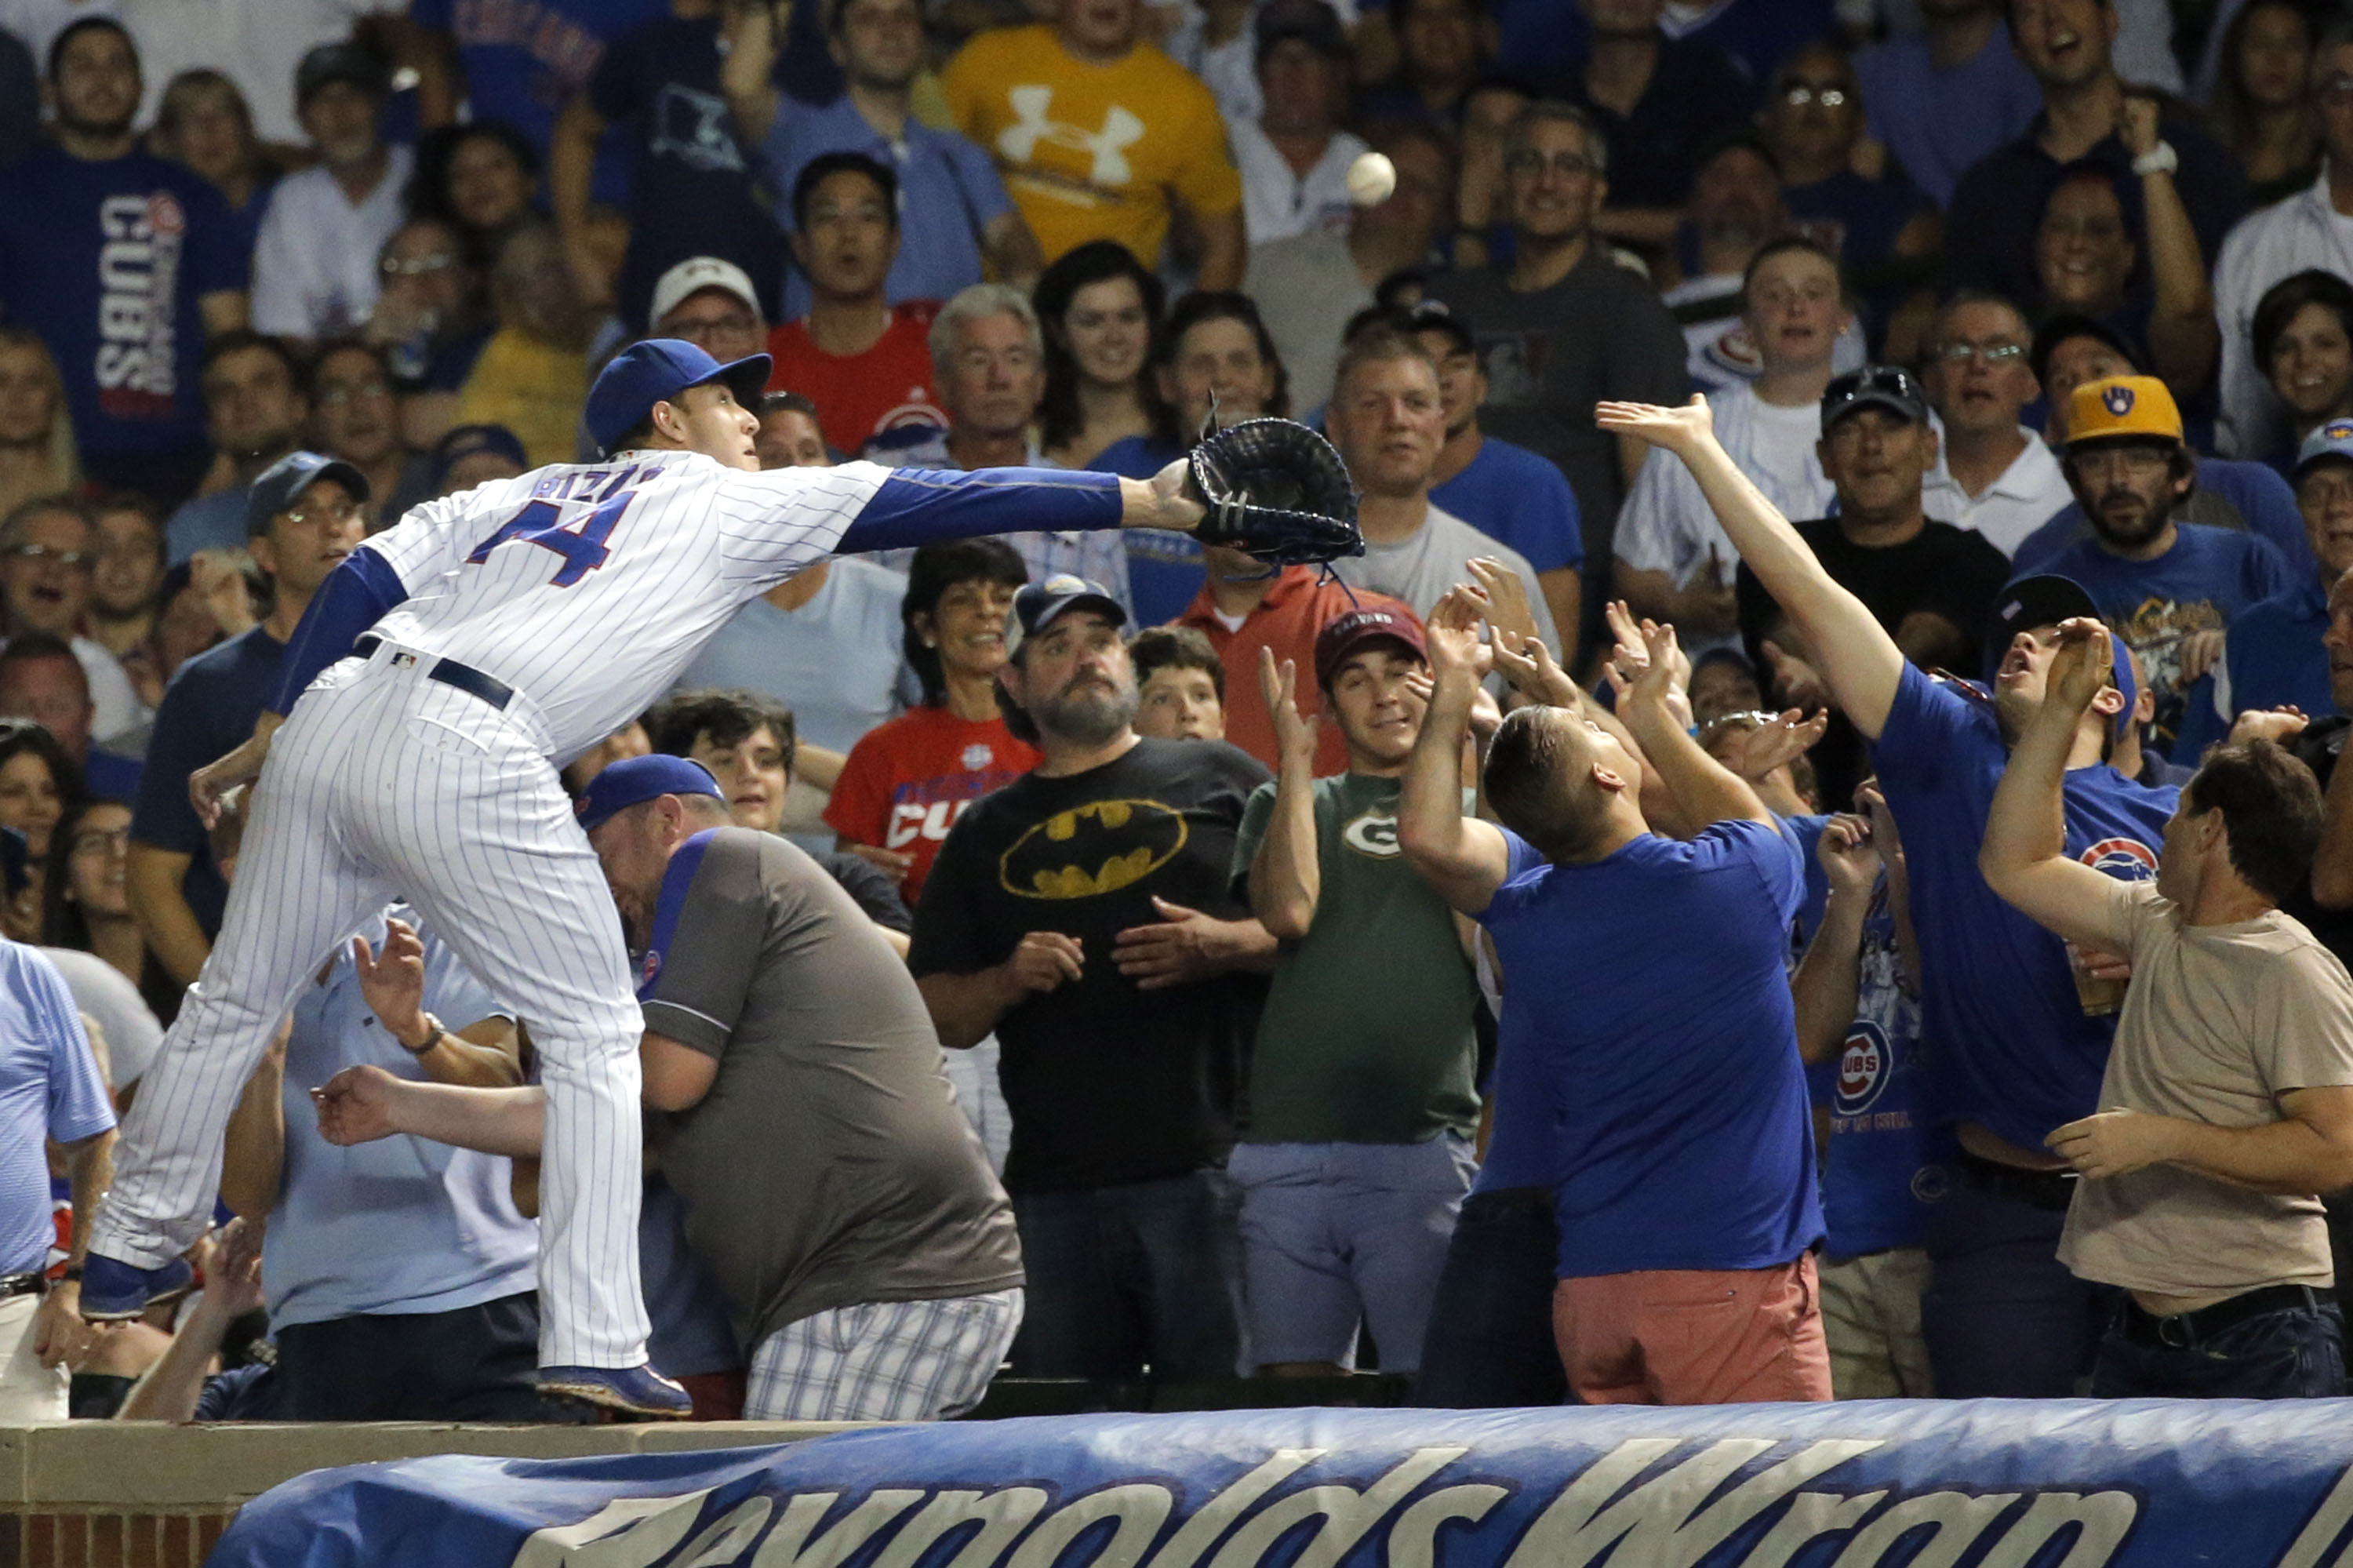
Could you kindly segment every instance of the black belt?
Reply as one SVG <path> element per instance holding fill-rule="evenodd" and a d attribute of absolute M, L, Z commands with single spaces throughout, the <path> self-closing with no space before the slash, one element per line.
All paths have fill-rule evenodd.
<path fill-rule="evenodd" d="M 2010 1198 L 2046 1211 L 2062 1212 L 2069 1207 L 2079 1180 L 2071 1171 L 2039 1171 L 2001 1164 L 1962 1149 L 1955 1164 L 1960 1182 L 1972 1189 Z"/>
<path fill-rule="evenodd" d="M 45 1275 L 37 1271 L 0 1276 L 0 1298 L 12 1298 L 19 1296 L 45 1294 L 47 1287 Z"/>
<path fill-rule="evenodd" d="M 434 661 L 426 673 L 427 678 L 471 694 L 498 710 L 504 710 L 512 699 L 512 689 L 499 680 L 456 661 L 445 658 Z M 353 656 L 370 659 L 384 643 L 382 639 L 371 633 L 357 640 L 352 647 Z"/>
<path fill-rule="evenodd" d="M 2195 1311 L 2165 1316 L 2149 1313 L 2126 1293 L 2119 1308 L 2116 1326 L 2126 1340 L 2156 1348 L 2189 1349 L 2253 1318 L 2286 1309 L 2315 1309 L 2336 1301 L 2335 1290 L 2299 1285 L 2279 1285 L 2246 1291 Z"/>

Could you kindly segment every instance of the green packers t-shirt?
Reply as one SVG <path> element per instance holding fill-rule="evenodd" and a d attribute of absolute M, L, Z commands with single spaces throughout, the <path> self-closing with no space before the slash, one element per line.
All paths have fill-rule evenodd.
<path fill-rule="evenodd" d="M 1472 1016 L 1478 991 L 1450 910 L 1401 855 L 1396 821 L 1402 780 L 1346 773 L 1314 781 L 1321 887 L 1308 937 L 1285 945 L 1256 1034 L 1246 1142 L 1410 1143 L 1451 1130 L 1469 1135 L 1477 1121 Z M 1242 887 L 1274 810 L 1277 786 L 1269 782 L 1249 799 L 1236 847 L 1233 874 Z"/>

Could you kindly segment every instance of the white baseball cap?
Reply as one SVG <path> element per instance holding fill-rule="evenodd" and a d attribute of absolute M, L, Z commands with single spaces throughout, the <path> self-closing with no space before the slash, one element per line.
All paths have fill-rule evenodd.
<path fill-rule="evenodd" d="M 662 274 L 652 291 L 649 322 L 657 328 L 668 314 L 694 293 L 712 288 L 722 289 L 744 303 L 758 316 L 763 312 L 758 295 L 748 275 L 738 266 L 719 257 L 701 256 L 677 263 Z"/>

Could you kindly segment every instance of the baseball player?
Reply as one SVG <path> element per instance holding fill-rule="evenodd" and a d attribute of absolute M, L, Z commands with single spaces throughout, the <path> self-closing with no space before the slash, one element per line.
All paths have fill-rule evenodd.
<path fill-rule="evenodd" d="M 224 789 L 258 777 L 239 873 L 217 944 L 142 1086 L 93 1240 L 80 1302 L 88 1319 L 121 1319 L 189 1285 L 182 1253 L 202 1232 L 219 1178 L 224 1126 L 244 1082 L 306 975 L 394 897 L 406 898 L 531 1029 L 547 1096 L 540 1261 L 542 1388 L 636 1414 L 683 1416 L 688 1395 L 648 1364 L 637 1247 L 640 1160 L 638 1012 L 620 924 L 557 769 L 647 708 L 739 606 L 826 556 L 1018 529 L 1196 528 L 1205 511 L 1187 495 L 1181 461 L 1148 482 L 1058 471 L 895 471 L 867 463 L 759 472 L 751 406 L 770 374 L 765 355 L 722 365 L 684 341 L 634 344 L 596 378 L 585 421 L 605 461 L 548 467 L 419 505 L 336 567 L 301 618 L 276 694 L 249 742 L 190 779 L 199 814 L 211 815 Z"/>

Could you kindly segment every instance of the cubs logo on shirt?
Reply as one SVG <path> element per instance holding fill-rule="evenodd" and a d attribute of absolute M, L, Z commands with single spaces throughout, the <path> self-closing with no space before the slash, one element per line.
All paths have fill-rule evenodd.
<path fill-rule="evenodd" d="M 1840 1056 L 1834 1088 L 1833 1112 L 1840 1117 L 1852 1117 L 1866 1111 L 1881 1097 L 1893 1075 L 1892 1053 L 1885 1034 L 1877 1023 L 1859 1019 L 1852 1025 Z"/>
<path fill-rule="evenodd" d="M 995 762 L 994 748 L 985 742 L 974 742 L 964 748 L 960 758 L 963 767 L 968 771 L 977 772 L 988 768 Z"/>
<path fill-rule="evenodd" d="M 2158 854 L 2142 842 L 2126 837 L 2116 836 L 2101 840 L 2088 846 L 2079 857 L 2082 863 L 2106 874 L 2126 881 L 2152 880 L 2158 873 Z"/>

